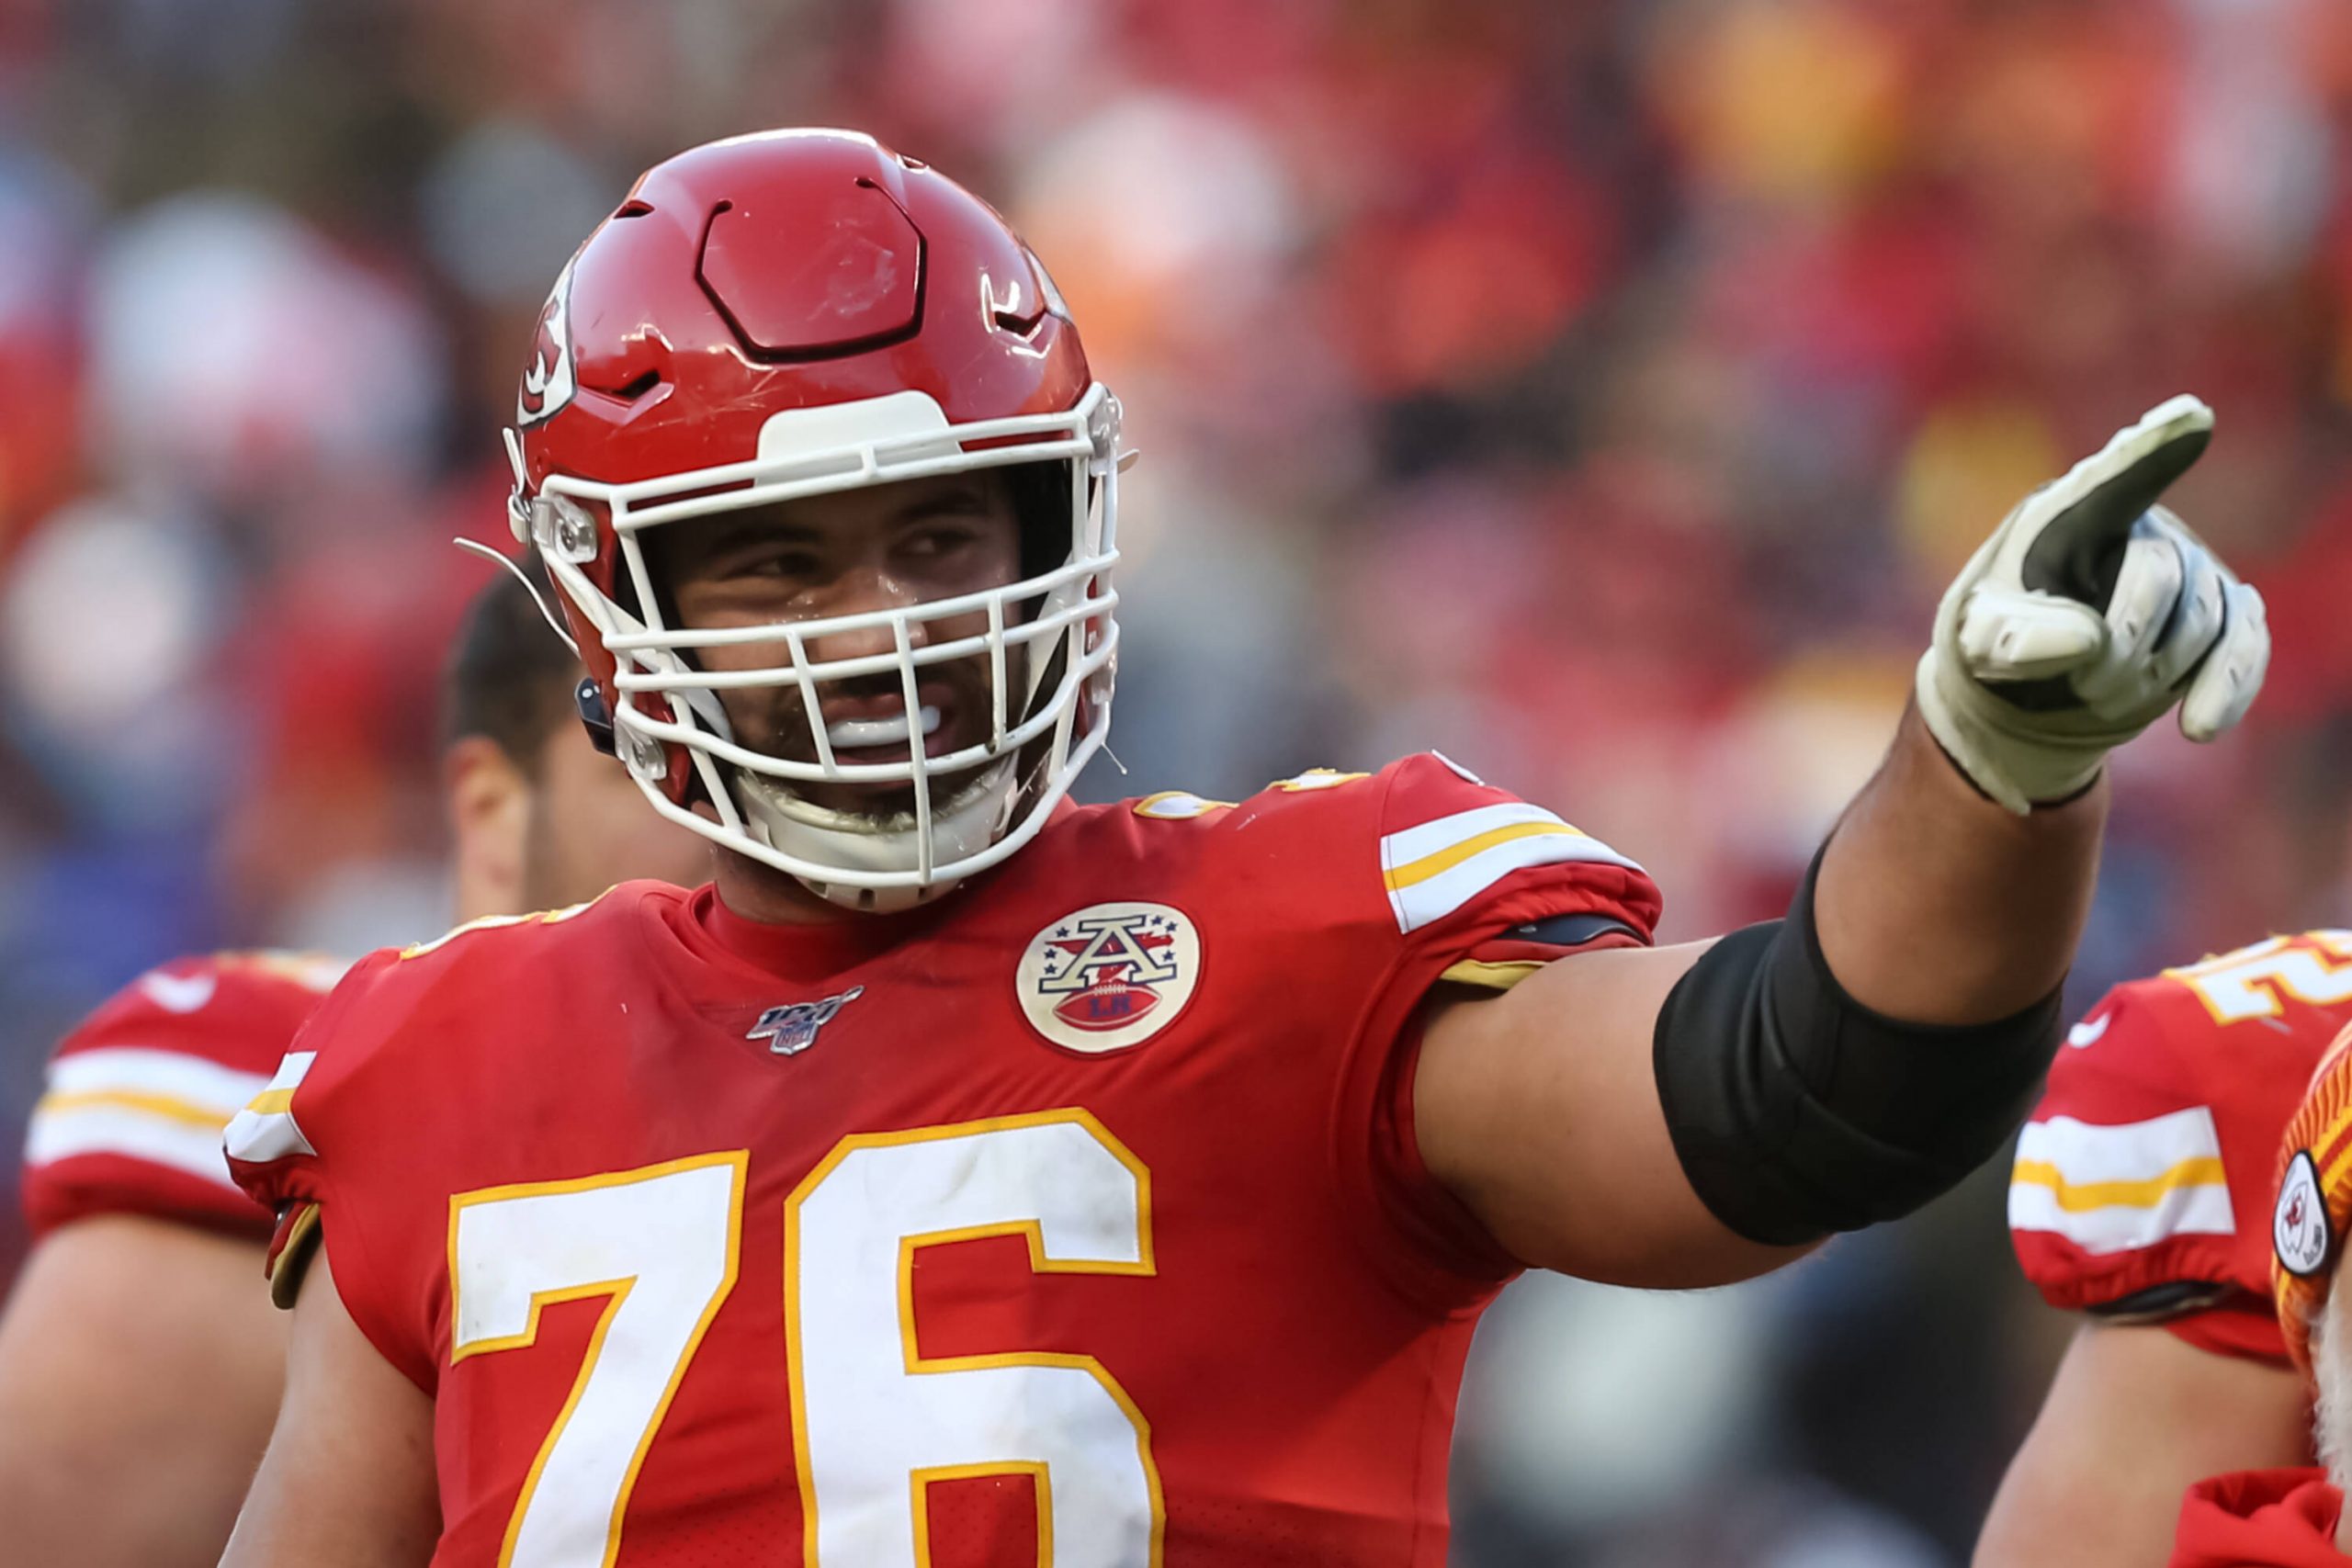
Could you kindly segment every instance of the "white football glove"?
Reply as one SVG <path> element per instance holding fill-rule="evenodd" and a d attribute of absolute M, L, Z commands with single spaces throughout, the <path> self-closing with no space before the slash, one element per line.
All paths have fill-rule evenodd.
<path fill-rule="evenodd" d="M 2167 400 L 2013 510 L 1960 574 L 1939 604 L 1932 644 L 1917 669 L 1917 706 L 1941 747 L 1986 795 L 2016 813 L 2073 795 L 2095 779 L 2105 755 L 2180 702 L 2180 728 L 2192 741 L 2209 741 L 2236 723 L 2252 705 L 2268 664 L 2269 644 L 2263 603 L 2176 515 L 2154 502 L 2205 450 L 2214 421 L 2210 408 L 2186 394 Z"/>

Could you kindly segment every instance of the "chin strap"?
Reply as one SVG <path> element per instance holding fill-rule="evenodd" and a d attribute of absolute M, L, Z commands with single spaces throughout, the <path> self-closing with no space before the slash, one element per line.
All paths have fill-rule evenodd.
<path fill-rule="evenodd" d="M 912 823 L 832 810 L 809 804 L 773 782 L 731 767 L 731 792 L 748 829 L 768 847 L 796 858 L 869 872 L 912 871 L 921 863 L 922 852 Z M 989 846 L 1005 830 L 1017 794 L 1018 777 L 1010 757 L 994 765 L 933 815 L 932 858 L 934 864 L 963 858 Z M 939 880 L 919 886 L 876 889 L 801 877 L 803 884 L 830 902 L 867 912 L 888 912 L 923 903 L 956 884 Z"/>

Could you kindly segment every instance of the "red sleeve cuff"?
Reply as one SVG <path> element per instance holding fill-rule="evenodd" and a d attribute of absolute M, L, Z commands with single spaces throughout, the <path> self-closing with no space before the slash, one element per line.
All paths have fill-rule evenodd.
<path fill-rule="evenodd" d="M 271 1214 L 239 1190 L 187 1172 L 115 1154 L 90 1154 L 73 1156 L 26 1169 L 22 1177 L 22 1201 L 30 1235 L 36 1242 L 63 1226 L 81 1221 L 117 1213 L 146 1217 L 259 1241 L 270 1235 Z"/>
<path fill-rule="evenodd" d="M 2189 1345 L 2211 1354 L 2254 1360 L 2281 1367 L 2291 1365 L 2277 1316 L 2268 1303 L 2236 1292 L 2222 1303 L 2162 1323 L 2161 1326 Z"/>

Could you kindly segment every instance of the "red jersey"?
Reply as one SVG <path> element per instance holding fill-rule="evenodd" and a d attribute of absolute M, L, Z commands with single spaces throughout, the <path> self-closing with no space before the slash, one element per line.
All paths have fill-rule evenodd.
<path fill-rule="evenodd" d="M 2020 1136 L 2009 1194 L 2009 1224 L 2024 1271 L 2052 1304 L 2125 1321 L 2158 1321 L 2206 1350 L 2287 1362 L 2270 1294 L 2271 1212 L 2280 1139 L 2326 1046 L 2352 1016 L 2352 931 L 2321 931 L 2266 942 L 2114 989 L 2070 1033 L 2053 1065 L 2043 1099 Z"/>
<path fill-rule="evenodd" d="M 141 1214 L 267 1238 L 272 1217 L 238 1189 L 220 1153 L 221 1134 L 232 1116 L 259 1091 L 298 1030 L 345 967 L 315 956 L 265 953 L 232 953 L 177 961 L 148 972 L 108 1000 L 57 1047 L 29 1122 L 20 1186 L 30 1232 L 36 1238 L 75 1220 L 107 1213 Z"/>
<path fill-rule="evenodd" d="M 250 1191 L 288 1208 L 281 1249 L 322 1225 L 350 1315 L 388 1359 L 433 1396 L 444 1530 L 435 1563 L 668 1568 L 749 1561 L 870 1564 L 1249 1562 L 1440 1565 L 1445 1558 L 1445 1473 L 1453 1403 L 1475 1315 L 1516 1267 L 1422 1168 L 1410 1120 L 1415 1009 L 1442 976 L 1494 983 L 1573 946 L 1647 941 L 1658 897 L 1640 868 L 1556 818 L 1424 755 L 1372 776 L 1313 773 L 1230 807 L 1180 794 L 1057 813 L 1039 840 L 991 875 L 910 915 L 801 927 L 752 924 L 701 892 L 632 883 L 587 906 L 368 959 L 308 1027 L 272 1089 L 230 1129 L 231 1156 Z"/>
<path fill-rule="evenodd" d="M 2345 1499 L 2321 1469 L 2298 1469 L 2227 1474 L 2197 1483 L 2185 1496 L 2174 1551 L 2166 1568 L 2345 1568 L 2352 1560 L 2335 1548 L 2335 1538 Z"/>

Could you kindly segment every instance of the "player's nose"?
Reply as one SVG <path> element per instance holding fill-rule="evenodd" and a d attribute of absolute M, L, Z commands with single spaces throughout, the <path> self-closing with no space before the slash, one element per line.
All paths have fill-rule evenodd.
<path fill-rule="evenodd" d="M 810 661 L 823 663 L 888 655 L 898 649 L 898 615 L 919 602 L 920 593 L 879 565 L 861 563 L 842 573 L 822 608 L 821 619 L 828 623 L 848 620 L 854 624 L 824 629 L 806 638 Z M 920 619 L 907 622 L 908 646 L 920 647 L 926 640 Z"/>

